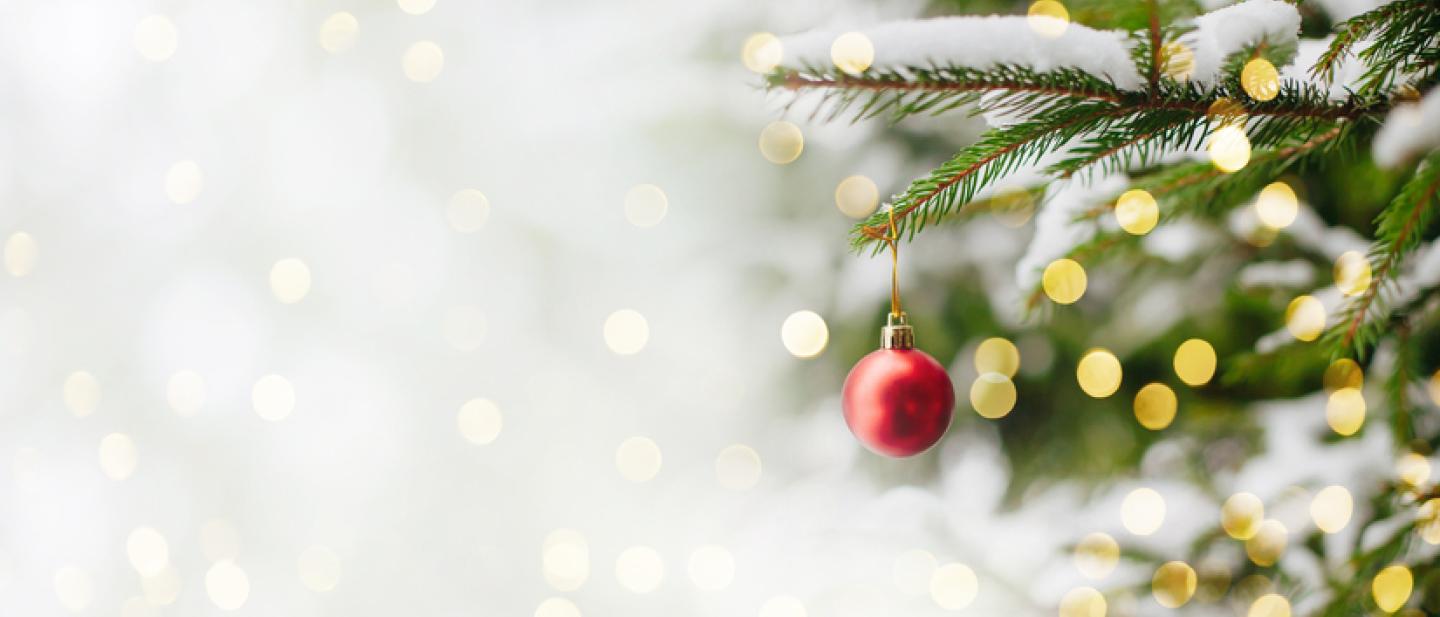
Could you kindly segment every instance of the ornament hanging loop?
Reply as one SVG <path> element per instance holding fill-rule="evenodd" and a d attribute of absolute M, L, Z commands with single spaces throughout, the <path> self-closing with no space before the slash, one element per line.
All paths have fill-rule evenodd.
<path fill-rule="evenodd" d="M 890 249 L 892 260 L 891 310 L 887 316 L 887 323 L 881 330 L 881 348 L 905 350 L 914 348 L 913 328 L 908 324 L 907 317 L 901 306 L 898 278 L 898 235 L 894 218 L 894 206 L 889 209 L 889 232 L 885 239 Z"/>

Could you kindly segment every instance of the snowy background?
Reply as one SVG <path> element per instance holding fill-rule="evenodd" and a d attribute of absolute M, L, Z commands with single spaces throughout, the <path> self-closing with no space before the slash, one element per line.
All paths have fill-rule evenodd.
<path fill-rule="evenodd" d="M 455 0 L 333 0 L 208 3 L 44 0 L 0 6 L 0 223 L 7 273 L 0 278 L 0 522 L 0 615 L 62 615 L 581 615 L 938 615 L 962 598 L 973 615 L 1047 615 L 1076 584 L 1112 589 L 1112 614 L 1161 612 L 1147 592 L 1150 571 L 1123 567 L 1101 584 L 1085 582 L 1067 547 L 1095 530 L 1164 554 L 1215 522 L 1219 505 L 1180 480 L 1181 446 L 1153 448 L 1140 474 L 1094 494 L 1061 485 L 1027 497 L 1019 511 L 999 508 L 1008 475 L 993 429 L 969 416 L 932 456 L 885 462 L 859 448 L 840 421 L 837 392 L 847 366 L 876 338 L 867 324 L 885 296 L 887 263 L 851 256 L 833 188 L 845 176 L 864 173 L 889 194 L 928 166 L 869 141 L 883 125 L 806 124 L 801 159 L 781 167 L 761 157 L 756 138 L 780 112 L 739 58 L 750 33 L 839 28 L 919 14 L 921 4 L 790 1 L 462 2 Z M 1219 482 L 1279 502 L 1294 483 L 1346 482 L 1346 473 L 1384 474 L 1391 448 L 1382 430 L 1318 456 L 1299 438 Z M 950 243 L 915 248 L 911 273 L 975 261 L 1002 314 L 1020 318 L 1014 270 L 1028 234 L 986 221 Z M 1141 485 L 1161 492 L 1168 507 L 1161 534 L 1137 539 L 1121 527 L 1120 500 Z M 830 348 L 814 359 L 797 358 L 781 341 L 782 322 L 805 309 L 829 321 Z M 1319 395 L 1264 416 L 1303 437 L 1324 430 Z M 960 144 L 975 133 L 967 122 L 933 122 L 929 128 Z M 1271 515 L 1303 529 L 1308 498 Z M 973 380 L 965 353 L 946 359 L 960 385 Z M 1366 470 L 1340 449 L 1380 465 Z"/>

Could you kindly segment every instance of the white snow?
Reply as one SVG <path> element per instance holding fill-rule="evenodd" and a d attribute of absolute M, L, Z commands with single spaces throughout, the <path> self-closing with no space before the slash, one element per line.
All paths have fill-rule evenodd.
<path fill-rule="evenodd" d="M 1093 237 L 1097 228 L 1092 222 L 1076 220 L 1082 213 L 1100 203 L 1104 203 L 1128 187 L 1129 177 L 1118 175 L 1097 179 L 1089 184 L 1076 181 L 1058 182 L 1052 185 L 1043 206 L 1035 217 L 1035 233 L 1025 253 L 1016 264 L 1016 279 L 1020 289 L 1033 289 L 1039 281 L 1045 267 L 1052 261 L 1065 255 L 1073 248 Z"/>
<path fill-rule="evenodd" d="M 1260 41 L 1273 45 L 1294 44 L 1298 40 L 1300 17 L 1294 6 L 1280 0 L 1248 0 L 1240 3 L 1204 14 L 1193 20 L 1197 29 L 1180 39 L 1194 52 L 1194 68 L 1190 77 L 1191 81 L 1208 84 L 1220 79 L 1224 61 L 1228 56 Z"/>
<path fill-rule="evenodd" d="M 949 17 L 891 22 L 857 29 L 871 41 L 875 53 L 872 67 L 898 69 L 917 66 L 954 65 L 984 70 L 1002 64 L 1025 66 L 1040 71 L 1068 68 L 1078 69 L 1112 81 L 1121 88 L 1137 88 L 1143 81 L 1130 58 L 1124 32 L 1095 30 L 1072 22 L 1059 37 L 1051 38 L 1035 33 L 1024 16 L 985 16 L 981 17 Z M 814 31 L 782 38 L 784 65 L 797 68 L 804 65 L 827 66 L 831 64 L 830 46 L 842 31 Z"/>
<path fill-rule="evenodd" d="M 1373 152 L 1377 164 L 1383 167 L 1395 167 L 1415 156 L 1426 153 L 1440 146 L 1440 94 L 1433 90 L 1419 102 L 1401 105 L 1392 110 L 1375 138 Z"/>

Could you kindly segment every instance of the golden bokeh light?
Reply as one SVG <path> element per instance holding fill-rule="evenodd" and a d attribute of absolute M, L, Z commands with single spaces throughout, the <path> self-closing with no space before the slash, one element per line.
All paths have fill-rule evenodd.
<path fill-rule="evenodd" d="M 1291 617 L 1291 609 L 1289 601 L 1283 596 L 1274 593 L 1262 595 L 1254 600 L 1247 611 L 1246 617 Z"/>
<path fill-rule="evenodd" d="M 688 564 L 688 573 L 692 581 L 699 589 L 707 591 L 719 591 L 728 587 L 734 579 L 735 571 L 735 565 L 734 558 L 728 550 L 722 547 L 710 545 L 697 548 L 691 555 Z"/>
<path fill-rule="evenodd" d="M 992 372 L 980 373 L 972 384 L 969 393 L 969 399 L 973 408 L 979 415 L 988 419 L 997 419 L 1008 415 L 1014 407 L 1017 397 L 1016 389 L 1012 381 L 1003 374 Z"/>
<path fill-rule="evenodd" d="M 313 591 L 322 593 L 334 590 L 339 584 L 341 577 L 341 564 L 338 556 L 330 548 L 320 545 L 312 545 L 304 550 L 297 558 L 297 571 L 300 580 L 305 587 Z"/>
<path fill-rule="evenodd" d="M 136 447 L 131 438 L 124 434 L 118 433 L 112 433 L 107 435 L 101 440 L 98 453 L 101 470 L 108 477 L 114 480 L 124 480 L 133 475 L 138 464 Z"/>
<path fill-rule="evenodd" d="M 603 337 L 608 348 L 617 355 L 633 355 L 644 349 L 649 340 L 649 330 L 648 323 L 644 316 L 637 311 L 630 309 L 621 309 L 610 314 L 605 321 L 603 328 Z"/>
<path fill-rule="evenodd" d="M 448 201 L 446 207 L 446 218 L 453 229 L 462 233 L 473 233 L 480 230 L 487 221 L 490 214 L 491 206 L 486 195 L 479 190 L 466 188 L 455 192 Z"/>
<path fill-rule="evenodd" d="M 197 200 L 204 188 L 204 177 L 199 164 L 192 160 L 183 160 L 173 164 L 168 168 L 164 181 L 164 190 L 167 197 L 171 202 L 177 205 L 184 205 L 192 203 Z"/>
<path fill-rule="evenodd" d="M 1159 604 L 1167 608 L 1177 608 L 1187 603 L 1195 593 L 1198 582 L 1197 573 L 1187 564 L 1180 561 L 1170 561 L 1160 566 L 1155 572 L 1152 578 L 1152 595 Z"/>
<path fill-rule="evenodd" d="M 1114 394 L 1118 389 L 1122 380 L 1122 369 L 1120 361 L 1114 354 L 1104 348 L 1096 348 L 1085 353 L 1077 363 L 1076 374 L 1079 385 L 1086 394 L 1094 398 L 1105 398 Z"/>
<path fill-rule="evenodd" d="M 615 573 L 617 580 L 623 588 L 635 593 L 642 594 L 649 593 L 657 589 L 663 581 L 665 573 L 664 563 L 659 553 L 650 547 L 635 546 L 626 549 L 617 557 L 615 568 Z"/>
<path fill-rule="evenodd" d="M 941 608 L 949 610 L 960 610 L 969 606 L 978 595 L 978 580 L 973 570 L 965 564 L 957 563 L 949 563 L 935 569 L 930 580 L 929 589 L 932 600 Z"/>
<path fill-rule="evenodd" d="M 1416 531 L 1425 542 L 1432 545 L 1440 544 L 1440 498 L 1430 498 L 1420 505 L 1416 513 Z"/>
<path fill-rule="evenodd" d="M 38 244 L 33 236 L 25 232 L 15 232 L 8 237 L 4 249 L 4 263 L 6 270 L 10 275 L 18 278 L 26 276 L 33 272 L 38 261 L 39 252 Z"/>
<path fill-rule="evenodd" d="M 131 531 L 126 540 L 126 553 L 130 564 L 141 577 L 151 577 L 160 574 L 169 564 L 169 556 L 168 543 L 163 535 L 152 527 L 140 527 Z"/>
<path fill-rule="evenodd" d="M 1193 387 L 1201 386 L 1210 382 L 1215 373 L 1217 365 L 1217 355 L 1212 345 L 1203 339 L 1193 338 L 1185 341 L 1178 347 L 1174 355 L 1172 364 L 1177 377 L 1186 384 Z"/>
<path fill-rule="evenodd" d="M 1395 564 L 1383 568 L 1373 579 L 1371 589 L 1373 598 L 1377 606 L 1386 613 L 1394 613 L 1404 606 L 1411 596 L 1414 581 L 1412 573 L 1405 565 Z"/>
<path fill-rule="evenodd" d="M 1166 505 L 1162 496 L 1155 490 L 1143 487 L 1132 490 L 1124 499 L 1121 506 L 1121 520 L 1124 527 L 1131 533 L 1138 536 L 1147 536 L 1156 532 L 1163 524 L 1166 514 Z"/>
<path fill-rule="evenodd" d="M 1399 458 L 1396 464 L 1396 474 L 1401 483 L 1410 487 L 1418 487 L 1428 482 L 1432 471 L 1430 461 L 1424 456 L 1414 452 L 1409 452 Z"/>
<path fill-rule="evenodd" d="M 837 185 L 834 196 L 837 207 L 842 214 L 853 219 L 862 219 L 869 216 L 877 209 L 879 201 L 879 194 L 877 185 L 868 177 L 861 175 L 852 175 L 841 180 Z"/>
<path fill-rule="evenodd" d="M 426 13 L 434 7 L 436 0 L 397 0 L 399 8 L 406 13 L 412 15 L 421 15 Z"/>
<path fill-rule="evenodd" d="M 52 577 L 52 585 L 60 604 L 69 611 L 76 613 L 83 612 L 90 604 L 93 598 L 94 590 L 91 578 L 87 572 L 76 567 L 66 566 L 58 569 Z"/>
<path fill-rule="evenodd" d="M 244 606 L 248 598 L 250 590 L 250 583 L 247 573 L 231 560 L 216 562 L 207 571 L 205 577 L 205 586 L 208 597 L 219 608 L 226 611 L 232 611 L 237 610 Z"/>
<path fill-rule="evenodd" d="M 75 417 L 85 417 L 91 415 L 98 407 L 101 397 L 101 386 L 98 380 L 90 373 L 86 371 L 77 371 L 70 374 L 64 382 L 62 397 L 67 407 Z"/>
<path fill-rule="evenodd" d="M 1361 253 L 1353 250 L 1344 252 L 1337 258 L 1333 268 L 1333 275 L 1337 288 L 1346 296 L 1357 296 L 1365 292 L 1370 287 L 1372 280 L 1372 270 L 1369 260 Z"/>
<path fill-rule="evenodd" d="M 1341 388 L 1330 394 L 1327 401 L 1325 412 L 1326 422 L 1334 432 L 1342 436 L 1349 436 L 1354 434 L 1362 427 L 1366 417 L 1367 407 L 1361 390 L 1357 388 Z"/>
<path fill-rule="evenodd" d="M 162 62 L 172 57 L 178 48 L 178 32 L 172 20 L 164 15 L 154 14 L 142 18 L 137 24 L 133 33 L 133 46 L 143 59 L 152 62 Z"/>
<path fill-rule="evenodd" d="M 837 37 L 833 42 L 830 50 L 832 62 L 844 72 L 853 75 L 857 75 L 866 71 L 873 64 L 875 53 L 874 46 L 867 36 L 859 32 L 848 32 Z"/>
<path fill-rule="evenodd" d="M 796 597 L 785 595 L 769 598 L 760 608 L 758 617 L 808 617 L 808 613 L 802 601 Z"/>
<path fill-rule="evenodd" d="M 1259 566 L 1266 567 L 1274 565 L 1284 553 L 1288 542 L 1288 531 L 1283 524 L 1274 519 L 1266 519 L 1260 523 L 1255 534 L 1245 542 L 1245 551 L 1250 560 Z"/>
<path fill-rule="evenodd" d="M 590 556 L 588 542 L 582 534 L 572 529 L 560 528 L 549 533 L 543 541 L 541 549 L 542 569 L 546 582 L 559 591 L 573 591 L 581 587 L 588 578 L 590 570 Z"/>
<path fill-rule="evenodd" d="M 1094 580 L 1103 579 L 1113 572 L 1118 564 L 1120 553 L 1120 548 L 1117 542 L 1107 534 L 1099 532 L 1087 534 L 1076 546 L 1073 555 L 1074 565 L 1081 574 L 1087 578 Z"/>
<path fill-rule="evenodd" d="M 1208 558 L 1200 563 L 1197 570 L 1199 580 L 1195 596 L 1196 601 L 1207 603 L 1214 602 L 1222 598 L 1230 588 L 1231 574 L 1229 567 L 1225 561 L 1213 558 Z"/>
<path fill-rule="evenodd" d="M 170 408 L 178 415 L 184 417 L 192 416 L 199 412 L 204 406 L 207 398 L 207 391 L 204 377 L 193 371 L 183 370 L 175 373 L 168 379 L 166 397 Z"/>
<path fill-rule="evenodd" d="M 793 313 L 786 318 L 781 327 L 781 341 L 787 351 L 797 358 L 807 359 L 816 357 L 822 353 L 828 344 L 828 328 L 824 319 L 813 311 L 801 310 Z"/>
<path fill-rule="evenodd" d="M 638 228 L 647 228 L 656 226 L 663 220 L 668 211 L 668 198 L 661 188 L 653 184 L 640 184 L 631 188 L 627 193 L 624 199 L 624 208 L 625 216 L 628 222 Z"/>
<path fill-rule="evenodd" d="M 1354 504 L 1351 494 L 1345 487 L 1337 485 L 1331 485 L 1317 492 L 1311 502 L 1309 510 L 1312 519 L 1318 529 L 1327 534 L 1337 533 L 1347 525 L 1352 517 Z"/>
<path fill-rule="evenodd" d="M 1435 405 L 1440 406 L 1440 369 L 1439 369 L 1430 377 L 1428 384 L 1428 389 L 1431 400 Z"/>
<path fill-rule="evenodd" d="M 1195 53 L 1190 47 L 1179 41 L 1172 41 L 1160 45 L 1160 69 L 1163 74 L 1177 81 L 1187 81 L 1193 74 L 1195 63 Z"/>
<path fill-rule="evenodd" d="M 533 614 L 533 617 L 583 617 L 577 605 L 568 599 L 557 597 L 552 597 L 544 600 L 539 604 Z"/>
<path fill-rule="evenodd" d="M 623 478 L 631 482 L 639 483 L 648 481 L 654 478 L 661 469 L 663 461 L 662 453 L 658 445 L 648 437 L 636 436 L 625 440 L 617 447 L 614 459 L 615 466 Z"/>
<path fill-rule="evenodd" d="M 1250 97 L 1258 101 L 1269 101 L 1277 97 L 1280 87 L 1279 72 L 1271 62 L 1263 58 L 1254 58 L 1246 63 L 1242 69 L 1240 77 L 1240 82 L 1243 89 Z"/>
<path fill-rule="evenodd" d="M 1136 394 L 1133 404 L 1134 415 L 1140 424 L 1150 430 L 1162 430 L 1171 424 L 1176 414 L 1178 404 L 1176 395 L 1170 387 L 1164 384 L 1156 382 L 1148 384 L 1140 389 Z"/>
<path fill-rule="evenodd" d="M 1353 388 L 1357 389 L 1362 387 L 1364 378 L 1363 370 L 1354 360 L 1347 358 L 1341 358 L 1332 362 L 1327 368 L 1323 375 L 1323 388 L 1328 394 L 1343 388 Z"/>
<path fill-rule="evenodd" d="M 1061 258 L 1053 261 L 1047 265 L 1042 274 L 1042 286 L 1047 296 L 1054 302 L 1067 305 L 1078 301 L 1083 295 L 1087 286 L 1087 277 L 1084 268 L 1076 261 L 1066 258 Z"/>
<path fill-rule="evenodd" d="M 503 413 L 496 403 L 487 399 L 475 398 L 464 403 L 457 412 L 456 419 L 456 426 L 463 438 L 474 444 L 481 445 L 486 445 L 495 441 L 503 428 Z"/>
<path fill-rule="evenodd" d="M 1255 204 L 1256 215 L 1264 226 L 1273 229 L 1282 229 L 1291 225 L 1297 219 L 1299 204 L 1297 195 L 1287 182 L 1278 181 L 1270 184 L 1263 188 L 1258 195 Z"/>
<path fill-rule="evenodd" d="M 1027 14 L 1027 22 L 1032 31 L 1043 37 L 1050 38 L 1057 38 L 1063 35 L 1068 28 L 1070 19 L 1068 11 L 1062 3 L 1056 0 L 1037 0 L 1030 5 Z"/>
<path fill-rule="evenodd" d="M 1309 295 L 1301 295 L 1292 300 L 1287 307 L 1285 314 L 1286 328 L 1297 340 L 1308 342 L 1316 340 L 1324 330 L 1327 317 L 1326 309 L 1319 300 Z"/>
<path fill-rule="evenodd" d="M 407 79 L 419 83 L 428 83 L 439 77 L 444 67 L 444 52 L 436 43 L 427 40 L 414 43 L 407 49 L 402 58 L 402 70 Z"/>
<path fill-rule="evenodd" d="M 1128 233 L 1134 235 L 1145 235 L 1157 225 L 1159 214 L 1157 202 L 1149 192 L 1141 189 L 1131 189 L 1121 194 L 1116 203 L 1114 211 L 1117 220 L 1121 228 Z"/>
<path fill-rule="evenodd" d="M 803 151 L 804 145 L 804 137 L 799 127 L 792 123 L 784 121 L 774 121 L 769 124 L 761 131 L 758 142 L 760 151 L 763 157 L 771 163 L 782 165 L 790 163 L 797 159 Z"/>
<path fill-rule="evenodd" d="M 322 23 L 319 33 L 319 42 L 322 48 L 329 53 L 336 54 L 346 51 L 353 46 L 358 33 L 358 21 L 354 15 L 348 12 L 340 11 L 331 15 Z"/>
<path fill-rule="evenodd" d="M 1219 128 L 1213 132 L 1208 143 L 1207 150 L 1213 165 L 1218 169 L 1227 173 L 1233 173 L 1243 168 L 1248 164 L 1251 154 L 1251 145 L 1247 135 L 1242 127 L 1230 123 Z"/>
<path fill-rule="evenodd" d="M 1221 525 L 1227 535 L 1238 540 L 1247 540 L 1255 536 L 1259 529 L 1265 515 L 1263 502 L 1258 496 L 1247 492 L 1239 492 L 1230 496 L 1223 504 L 1221 510 Z"/>
<path fill-rule="evenodd" d="M 988 200 L 988 210 L 995 219 L 1006 227 L 1017 229 L 1024 226 L 1034 215 L 1036 205 L 1035 200 L 1030 191 L 1020 187 L 1009 187 L 1001 190 L 993 197 Z"/>
<path fill-rule="evenodd" d="M 1107 604 L 1103 595 L 1098 590 L 1088 587 L 1077 587 L 1066 593 L 1061 600 L 1058 613 L 1060 617 L 1105 617 L 1107 610 Z"/>
<path fill-rule="evenodd" d="M 302 260 L 295 258 L 286 258 L 278 261 L 271 268 L 269 276 L 269 282 L 272 293 L 279 302 L 286 304 L 292 304 L 301 301 L 309 293 L 311 286 L 311 272 L 307 265 Z"/>
<path fill-rule="evenodd" d="M 892 565 L 892 579 L 898 589 L 906 595 L 915 596 L 928 594 L 932 577 L 939 565 L 933 554 L 922 549 L 912 549 L 899 554 Z"/>
<path fill-rule="evenodd" d="M 750 35 L 743 44 L 741 56 L 743 64 L 751 71 L 763 74 L 773 71 L 783 60 L 783 45 L 779 38 L 768 32 L 760 32 Z"/>
<path fill-rule="evenodd" d="M 292 384 L 286 378 L 271 373 L 259 379 L 252 388 L 252 406 L 257 415 L 268 421 L 275 422 L 283 420 L 293 412 L 296 405 L 296 395 Z"/>
<path fill-rule="evenodd" d="M 1020 355 L 1017 347 L 1007 339 L 999 337 L 992 337 L 984 340 L 977 346 L 974 356 L 974 363 L 976 371 L 980 373 L 992 372 L 1013 378 L 1020 366 Z"/>
<path fill-rule="evenodd" d="M 742 444 L 729 445 L 719 453 L 716 459 L 715 468 L 717 480 L 722 487 L 732 490 L 746 490 L 756 485 L 761 478 L 762 470 L 761 460 L 758 454 L 754 449 Z"/>
<path fill-rule="evenodd" d="M 1214 128 L 1230 125 L 1243 126 L 1248 120 L 1248 113 L 1244 106 L 1238 102 L 1227 97 L 1219 97 L 1208 106 L 1206 114 L 1207 118 Z"/>

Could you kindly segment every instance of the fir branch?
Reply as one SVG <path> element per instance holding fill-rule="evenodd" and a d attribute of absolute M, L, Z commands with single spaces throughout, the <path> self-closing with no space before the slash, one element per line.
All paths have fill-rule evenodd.
<path fill-rule="evenodd" d="M 1362 93 L 1381 91 L 1390 86 L 1398 73 L 1431 65 L 1435 60 L 1434 40 L 1440 32 L 1440 3 L 1435 0 L 1398 0 L 1352 18 L 1339 26 L 1331 44 L 1311 68 L 1311 75 L 1327 83 L 1333 83 L 1340 63 L 1353 54 L 1360 41 L 1371 40 L 1370 46 L 1357 54 L 1367 67 L 1359 89 Z"/>

